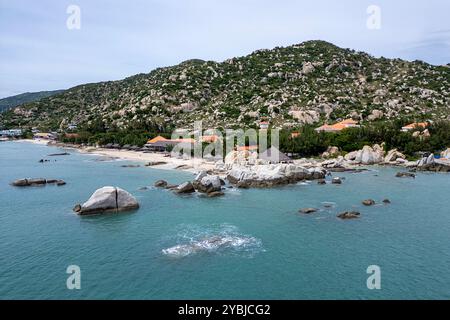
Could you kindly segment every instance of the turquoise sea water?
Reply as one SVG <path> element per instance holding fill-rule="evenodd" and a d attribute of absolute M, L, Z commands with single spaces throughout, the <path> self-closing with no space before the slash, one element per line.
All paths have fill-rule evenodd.
<path fill-rule="evenodd" d="M 346 173 L 337 175 L 346 178 L 342 185 L 301 184 L 266 190 L 228 190 L 223 198 L 210 199 L 194 196 L 177 196 L 168 191 L 153 188 L 140 192 L 139 187 L 150 186 L 159 178 L 178 183 L 194 178 L 190 173 L 142 168 L 121 168 L 126 162 L 99 162 L 97 156 L 80 154 L 70 151 L 70 156 L 50 158 L 45 156 L 62 150 L 33 144 L 4 142 L 0 146 L 0 299 L 321 299 L 450 299 L 450 174 L 419 173 L 416 179 L 401 179 L 393 177 L 398 169 L 384 168 L 357 174 Z M 137 212 L 80 218 L 72 212 L 72 206 L 86 200 L 98 188 L 107 185 L 120 186 L 138 197 L 141 207 Z M 229 245 L 190 252 L 176 256 L 162 252 L 178 245 L 186 247 L 212 237 L 231 239 Z M 14 189 L 9 182 L 22 177 L 62 178 L 68 183 L 62 187 L 51 186 Z M 81 270 L 81 290 L 68 290 L 66 285 L 68 265 L 78 265 Z M 369 290 L 366 285 L 368 265 L 378 265 L 381 269 L 381 290 Z M 358 209 L 362 215 L 359 220 L 343 221 L 336 218 L 337 212 Z M 388 197 L 393 204 L 362 207 L 361 201 L 371 197 L 379 203 Z M 302 215 L 296 212 L 303 207 L 321 208 L 320 212 L 310 215 Z M 38 164 L 40 158 L 52 159 L 50 163 Z M 333 203 L 331 208 L 325 208 L 325 202 Z"/>

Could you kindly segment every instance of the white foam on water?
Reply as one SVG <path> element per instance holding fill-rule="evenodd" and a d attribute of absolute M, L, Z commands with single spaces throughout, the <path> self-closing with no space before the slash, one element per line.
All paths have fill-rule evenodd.
<path fill-rule="evenodd" d="M 218 253 L 245 254 L 252 255 L 263 250 L 261 242 L 259 239 L 239 233 L 237 227 L 227 224 L 203 228 L 196 226 L 184 226 L 182 230 L 177 233 L 175 237 L 177 241 L 183 243 L 161 250 L 164 255 L 175 258 L 181 258 L 200 253 Z"/>

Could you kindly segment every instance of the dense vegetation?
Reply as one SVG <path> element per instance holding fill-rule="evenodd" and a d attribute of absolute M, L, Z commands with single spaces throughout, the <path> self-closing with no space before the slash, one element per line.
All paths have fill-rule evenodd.
<path fill-rule="evenodd" d="M 431 135 L 430 137 L 414 137 L 412 132 L 402 132 L 401 129 L 407 122 L 404 120 L 394 120 L 396 121 L 370 123 L 359 128 L 348 128 L 339 133 L 317 133 L 312 126 L 306 126 L 299 128 L 300 136 L 292 139 L 289 131 L 282 131 L 280 135 L 280 149 L 285 152 L 296 153 L 302 156 L 316 156 L 325 151 L 330 146 L 336 146 L 345 153 L 361 149 L 365 145 L 380 144 L 384 142 L 386 151 L 396 148 L 400 151 L 411 157 L 415 156 L 417 152 L 440 152 L 450 146 L 450 121 L 438 121 L 431 124 L 428 129 Z"/>
<path fill-rule="evenodd" d="M 72 123 L 83 126 L 99 120 L 114 131 L 133 130 L 136 123 L 140 123 L 144 126 L 165 126 L 169 123 L 176 128 L 192 128 L 194 120 L 202 120 L 207 126 L 234 128 L 257 127 L 263 117 L 267 117 L 273 127 L 293 128 L 301 124 L 318 124 L 352 116 L 363 121 L 392 120 L 402 116 L 409 116 L 417 119 L 449 119 L 450 91 L 450 68 L 446 66 L 435 66 L 419 61 L 410 62 L 398 59 L 375 58 L 365 53 L 341 48 L 323 41 L 309 41 L 300 44 L 268 50 L 258 50 L 247 56 L 234 58 L 222 62 L 190 60 L 175 66 L 157 69 L 147 74 L 139 74 L 123 80 L 81 85 L 57 95 L 22 105 L 14 109 L 0 114 L 0 127 L 38 127 L 48 130 L 64 130 Z"/>
<path fill-rule="evenodd" d="M 315 132 L 315 126 L 308 125 L 302 126 L 294 130 L 281 130 L 279 146 L 281 151 L 294 154 L 303 157 L 317 157 L 330 146 L 336 146 L 344 153 L 358 150 L 365 146 L 385 143 L 386 151 L 396 148 L 410 157 L 415 157 L 418 152 L 429 152 L 438 153 L 450 146 L 450 121 L 438 121 L 431 123 L 428 129 L 431 137 L 414 137 L 412 132 L 402 132 L 401 128 L 408 122 L 405 118 L 396 120 L 370 123 L 358 128 L 348 128 L 339 133 Z M 74 135 L 70 134 L 62 136 L 60 140 L 66 143 L 70 143 L 94 145 L 105 145 L 110 144 L 129 145 L 142 147 L 148 139 L 160 135 L 170 139 L 171 132 L 147 131 L 142 129 L 109 131 L 104 129 L 100 130 L 91 127 Z M 294 131 L 300 133 L 298 137 L 292 138 L 291 133 Z M 250 139 L 246 136 L 246 146 Z M 268 135 L 270 145 L 270 134 L 269 130 Z M 237 138 L 233 142 L 237 144 Z M 204 144 L 203 149 L 208 145 Z"/>

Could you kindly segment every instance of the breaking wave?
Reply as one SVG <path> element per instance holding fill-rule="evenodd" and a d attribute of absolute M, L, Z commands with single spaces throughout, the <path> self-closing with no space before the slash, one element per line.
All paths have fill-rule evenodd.
<path fill-rule="evenodd" d="M 259 239 L 239 233 L 237 227 L 226 224 L 203 228 L 196 226 L 184 226 L 182 231 L 178 232 L 175 237 L 178 244 L 174 246 L 161 250 L 164 255 L 175 258 L 181 258 L 196 254 L 206 253 L 225 254 L 242 254 L 250 256 L 258 252 L 263 251 L 261 242 Z"/>

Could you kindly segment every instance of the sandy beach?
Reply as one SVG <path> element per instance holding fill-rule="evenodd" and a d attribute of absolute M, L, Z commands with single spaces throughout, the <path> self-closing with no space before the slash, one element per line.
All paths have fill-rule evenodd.
<path fill-rule="evenodd" d="M 51 142 L 47 140 L 40 140 L 25 139 L 16 141 L 20 142 L 38 144 L 64 148 L 74 150 L 81 153 L 96 155 L 104 157 L 139 162 L 146 165 L 151 168 L 169 170 L 181 170 L 195 173 L 201 171 L 207 171 L 214 170 L 214 161 L 207 161 L 203 159 L 188 159 L 188 160 L 171 157 L 164 154 L 155 152 L 153 153 L 146 153 L 138 151 L 109 149 L 92 147 L 81 147 L 69 145 L 57 144 Z M 157 165 L 148 165 L 154 163 Z"/>

